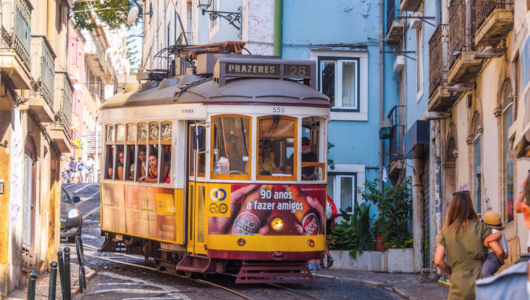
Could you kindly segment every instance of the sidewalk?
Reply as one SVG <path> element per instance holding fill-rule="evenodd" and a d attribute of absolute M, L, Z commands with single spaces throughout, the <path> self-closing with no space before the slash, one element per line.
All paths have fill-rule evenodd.
<path fill-rule="evenodd" d="M 36 300 L 47 300 L 49 293 L 49 279 L 50 273 L 46 273 L 44 274 L 40 274 L 37 279 L 36 286 Z M 79 265 L 71 262 L 71 278 L 72 286 L 71 290 L 72 298 L 73 300 L 79 292 Z M 12 300 L 13 299 L 21 300 L 25 300 L 27 296 L 27 284 L 11 293 L 6 299 Z M 56 299 L 62 299 L 61 287 L 60 282 L 60 277 L 57 273 L 56 295 Z M 95 271 L 85 266 L 85 270 L 87 285 L 88 287 L 88 281 L 96 275 Z"/>
<path fill-rule="evenodd" d="M 381 288 L 392 292 L 404 299 L 417 300 L 423 299 L 430 300 L 447 300 L 449 289 L 441 287 L 436 283 L 419 283 L 414 274 L 384 273 L 378 273 L 366 271 L 323 269 L 320 271 L 311 271 L 316 279 L 344 282 L 375 288 Z"/>

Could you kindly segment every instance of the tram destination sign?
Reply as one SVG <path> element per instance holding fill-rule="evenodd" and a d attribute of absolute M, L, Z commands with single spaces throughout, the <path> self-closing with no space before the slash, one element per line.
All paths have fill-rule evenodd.
<path fill-rule="evenodd" d="M 291 60 L 272 59 L 238 58 L 221 57 L 217 61 L 214 68 L 214 82 L 219 86 L 226 84 L 226 80 L 232 78 L 239 78 L 243 77 L 252 78 L 273 78 L 282 80 L 289 79 L 301 80 L 304 84 L 316 88 L 316 63 L 313 61 Z"/>

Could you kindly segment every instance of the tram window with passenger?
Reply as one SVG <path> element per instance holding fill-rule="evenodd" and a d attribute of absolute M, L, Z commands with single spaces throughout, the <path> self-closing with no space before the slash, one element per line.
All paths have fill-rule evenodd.
<path fill-rule="evenodd" d="M 105 179 L 113 179 L 114 171 L 115 152 L 114 149 L 115 134 L 114 127 L 113 125 L 109 125 L 107 126 L 106 135 L 106 151 L 105 170 L 105 174 L 104 172 Z"/>
<path fill-rule="evenodd" d="M 249 180 L 250 176 L 249 167 L 250 169 L 251 138 L 250 131 L 251 118 L 246 116 L 227 115 L 212 117 L 213 130 L 212 139 L 213 150 L 211 154 L 211 163 L 210 170 L 212 179 L 236 179 Z"/>
<path fill-rule="evenodd" d="M 126 145 L 125 162 L 124 171 L 125 175 L 124 176 L 126 181 L 133 181 L 135 180 L 134 176 L 135 174 L 134 170 L 136 153 L 136 124 L 127 124 Z"/>
<path fill-rule="evenodd" d="M 289 148 L 296 149 L 297 145 L 296 135 L 297 129 L 297 119 L 292 117 L 273 115 L 258 118 L 258 142 L 257 146 L 258 157 L 256 161 L 256 174 L 258 180 L 295 180 L 296 176 L 296 171 L 297 159 L 295 154 L 293 157 L 293 163 L 290 170 L 287 166 L 287 152 Z"/>

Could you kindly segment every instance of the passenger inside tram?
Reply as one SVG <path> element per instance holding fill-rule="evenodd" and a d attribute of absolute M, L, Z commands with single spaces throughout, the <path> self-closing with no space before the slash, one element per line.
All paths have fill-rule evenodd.
<path fill-rule="evenodd" d="M 113 169 L 114 161 L 114 146 L 109 146 L 111 145 L 107 146 L 107 162 L 106 160 L 107 169 L 106 178 L 108 179 L 112 179 L 113 177 L 114 167 Z M 110 155 L 108 154 L 109 152 L 110 154 Z"/>
<path fill-rule="evenodd" d="M 131 172 L 129 180 L 134 180 L 135 172 L 140 172 L 140 177 L 146 176 L 147 169 L 146 158 L 146 150 L 144 147 L 140 147 L 139 151 L 139 155 L 138 157 L 141 162 L 141 168 L 139 163 L 138 168 L 137 168 L 136 164 L 131 164 L 130 174 Z"/>
<path fill-rule="evenodd" d="M 311 148 L 311 143 L 309 138 L 304 136 L 302 139 L 302 163 L 307 162 L 318 162 L 318 156 L 314 153 L 310 152 Z M 312 166 L 302 167 L 302 180 L 312 180 L 316 179 L 316 167 Z M 293 166 L 294 154 L 293 152 L 287 162 L 286 171 L 287 174 L 292 174 Z"/>
<path fill-rule="evenodd" d="M 148 175 L 146 176 L 142 176 L 139 180 L 139 182 L 151 183 L 155 183 L 159 182 L 158 179 L 159 178 L 158 155 L 156 152 L 149 154 L 148 162 L 149 166 Z M 162 169 L 161 182 L 166 182 L 167 178 L 169 178 L 169 167 L 170 166 L 165 163 L 161 166 Z"/>
<path fill-rule="evenodd" d="M 259 133 L 259 142 L 258 147 L 259 153 L 259 157 L 256 162 L 257 176 L 291 176 L 293 175 L 282 171 L 282 166 L 286 166 L 287 159 L 287 155 L 289 152 L 293 153 L 294 146 L 295 128 L 297 119 L 285 116 L 275 115 L 273 116 L 262 117 L 258 119 Z"/>
<path fill-rule="evenodd" d="M 124 164 L 125 158 L 124 153 L 125 152 L 121 151 L 119 152 L 118 153 L 118 162 L 117 171 L 119 180 L 123 180 L 124 176 Z"/>

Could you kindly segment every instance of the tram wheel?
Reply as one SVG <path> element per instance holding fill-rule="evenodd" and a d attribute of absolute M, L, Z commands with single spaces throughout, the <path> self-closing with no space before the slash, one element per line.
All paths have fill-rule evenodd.
<path fill-rule="evenodd" d="M 165 271 L 166 269 L 162 264 L 161 262 L 156 259 L 154 259 L 155 268 L 159 271 Z"/>
<path fill-rule="evenodd" d="M 197 273 L 196 272 L 186 271 L 184 273 L 186 277 L 191 279 L 196 277 Z"/>

